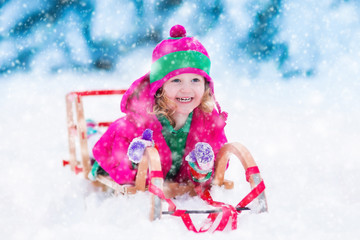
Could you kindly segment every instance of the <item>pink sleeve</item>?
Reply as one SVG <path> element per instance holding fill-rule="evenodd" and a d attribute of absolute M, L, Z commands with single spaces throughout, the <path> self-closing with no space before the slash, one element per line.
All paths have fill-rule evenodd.
<path fill-rule="evenodd" d="M 99 164 L 110 176 L 113 179 L 120 184 L 130 183 L 134 182 L 136 174 L 136 170 L 132 169 L 131 163 L 128 159 L 127 154 L 127 150 L 129 145 L 131 141 L 134 137 L 134 133 L 133 129 L 125 119 L 126 118 L 121 118 L 110 125 L 107 130 L 95 145 L 93 149 L 93 153 L 96 160 Z"/>

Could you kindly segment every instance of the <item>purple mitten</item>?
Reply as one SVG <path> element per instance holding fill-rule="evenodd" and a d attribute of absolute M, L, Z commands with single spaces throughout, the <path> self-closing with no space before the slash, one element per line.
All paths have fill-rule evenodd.
<path fill-rule="evenodd" d="M 133 139 L 129 146 L 127 154 L 130 160 L 135 163 L 139 163 L 141 160 L 146 147 L 146 146 L 142 139 L 134 138 L 136 139 Z"/>
<path fill-rule="evenodd" d="M 130 160 L 131 161 L 135 163 L 140 163 L 141 160 L 143 155 L 146 148 L 147 147 L 153 146 L 152 135 L 152 130 L 148 129 L 147 129 L 143 132 L 142 137 L 143 138 L 134 138 L 130 144 L 128 150 L 127 154 Z"/>
<path fill-rule="evenodd" d="M 200 142 L 195 145 L 195 149 L 194 150 L 190 152 L 188 156 L 186 156 L 185 160 L 191 162 L 197 162 L 201 170 L 209 171 L 213 169 L 214 163 L 214 153 L 211 146 L 208 143 Z"/>
<path fill-rule="evenodd" d="M 196 159 L 195 151 L 194 150 L 190 152 L 185 158 L 186 161 L 190 162 L 194 162 L 194 164 L 197 160 Z"/>
<path fill-rule="evenodd" d="M 214 153 L 211 146 L 208 143 L 200 142 L 195 145 L 195 153 L 198 164 L 201 169 L 206 170 L 211 170 L 214 165 Z"/>

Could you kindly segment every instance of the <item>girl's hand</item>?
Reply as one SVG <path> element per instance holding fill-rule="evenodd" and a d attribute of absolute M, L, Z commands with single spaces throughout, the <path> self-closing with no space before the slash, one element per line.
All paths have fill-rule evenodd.
<path fill-rule="evenodd" d="M 190 173 L 192 178 L 194 182 L 201 183 L 209 182 L 208 181 L 211 177 L 214 164 L 214 153 L 211 146 L 208 143 L 200 142 L 195 145 L 195 149 L 189 153 L 190 154 L 186 156 L 185 160 L 188 161 L 190 169 Z"/>
<path fill-rule="evenodd" d="M 141 138 L 134 138 L 130 144 L 127 153 L 129 160 L 137 164 L 138 162 L 139 164 L 141 160 L 143 155 L 146 148 L 146 147 L 150 147 L 154 146 L 154 144 L 152 138 L 152 130 L 148 129 L 146 129 L 143 133 Z"/>
<path fill-rule="evenodd" d="M 195 145 L 195 149 L 189 153 L 189 154 L 185 159 L 186 161 L 195 163 L 199 166 L 200 170 L 210 172 L 208 171 L 212 171 L 214 164 L 214 153 L 211 146 L 208 143 L 200 142 Z"/>

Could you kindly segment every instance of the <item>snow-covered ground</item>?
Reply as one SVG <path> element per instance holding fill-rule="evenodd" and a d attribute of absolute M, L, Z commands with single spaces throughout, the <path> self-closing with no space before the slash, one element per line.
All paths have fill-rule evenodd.
<path fill-rule="evenodd" d="M 223 109 L 230 113 L 227 130 L 229 140 L 241 142 L 248 147 L 258 164 L 267 187 L 266 192 L 270 211 L 265 214 L 242 213 L 239 218 L 237 231 L 197 235 L 187 231 L 180 219 L 168 216 L 154 222 L 148 221 L 149 205 L 149 193 L 140 193 L 135 196 L 113 196 L 97 191 L 80 175 L 75 175 L 67 168 L 62 168 L 62 159 L 68 158 L 65 106 L 65 95 L 68 91 L 95 89 L 124 88 L 138 76 L 140 71 L 120 71 L 113 73 L 93 73 L 85 74 L 67 73 L 49 75 L 38 72 L 14 75 L 0 80 L 0 101 L 1 123 L 0 157 L 2 165 L 2 175 L 0 183 L 1 239 L 204 239 L 355 239 L 360 233 L 357 222 L 360 216 L 360 192 L 357 182 L 360 169 L 360 126 L 360 103 L 359 57 L 348 55 L 337 60 L 336 64 L 324 63 L 317 76 L 313 78 L 286 80 L 280 79 L 271 64 L 262 66 L 259 76 L 254 79 L 236 76 L 222 66 L 213 66 L 217 97 Z M 232 160 L 226 177 L 236 182 L 233 192 L 218 188 L 213 189 L 214 198 L 235 204 L 250 190 L 245 180 L 244 173 L 236 159 Z M 205 204 L 199 199 L 184 197 L 176 201 L 180 206 L 191 208 L 202 208 Z M 149 50 L 139 50 L 141 54 L 129 56 L 127 63 L 142 62 L 140 55 L 151 54 Z M 114 119 L 118 113 L 118 100 L 114 100 L 106 112 Z M 86 111 L 94 112 L 87 104 Z"/>

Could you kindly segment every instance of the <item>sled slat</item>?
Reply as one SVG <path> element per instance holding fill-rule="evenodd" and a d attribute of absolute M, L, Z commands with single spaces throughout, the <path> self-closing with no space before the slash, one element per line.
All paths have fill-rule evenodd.
<path fill-rule="evenodd" d="M 135 186 L 136 190 L 141 191 L 145 191 L 146 189 L 146 179 L 149 166 L 148 161 L 148 156 L 144 154 L 141 161 L 138 166 L 138 169 L 135 181 Z"/>
<path fill-rule="evenodd" d="M 114 190 L 116 196 L 117 195 L 121 194 L 125 195 L 130 194 L 135 194 L 136 192 L 136 187 L 131 185 L 121 185 L 112 180 L 110 177 L 99 175 L 101 176 L 97 176 L 96 181 L 97 181 L 103 184 L 109 188 Z"/>
<path fill-rule="evenodd" d="M 149 163 L 149 171 L 161 171 L 161 166 L 160 157 L 158 152 L 156 148 L 152 147 L 146 149 L 144 154 L 147 158 Z M 160 219 L 161 218 L 162 210 L 162 206 L 161 199 L 157 196 L 153 194 L 152 193 L 151 199 L 150 220 L 152 221 L 156 219 Z M 153 184 L 161 190 L 163 191 L 163 182 L 164 184 L 163 178 L 158 177 L 154 177 L 151 179 L 151 183 Z"/>
<path fill-rule="evenodd" d="M 91 170 L 89 153 L 88 148 L 87 138 L 86 127 L 86 123 L 84 113 L 83 103 L 81 97 L 77 96 L 77 101 L 75 101 L 76 110 L 77 114 L 77 120 L 78 124 L 77 124 L 79 136 L 81 151 L 81 156 L 84 175 L 85 178 L 88 178 L 88 175 Z"/>
<path fill-rule="evenodd" d="M 265 192 L 263 192 L 253 201 L 257 201 L 257 207 L 255 207 L 254 206 L 253 211 L 259 213 L 267 212 L 268 210 L 267 200 L 265 194 Z M 262 180 L 260 174 L 255 174 L 249 177 L 251 178 L 249 179 L 251 186 L 252 189 L 259 184 L 260 184 L 261 180 Z"/>
<path fill-rule="evenodd" d="M 182 195 L 186 193 L 188 193 L 192 196 L 196 196 L 196 193 L 194 189 L 194 184 L 193 186 L 192 182 L 180 184 L 181 183 L 171 182 L 165 182 L 164 185 L 164 191 L 163 189 L 164 195 L 168 198 L 173 198 L 177 196 Z"/>
<path fill-rule="evenodd" d="M 75 167 L 79 164 L 77 163 L 76 156 L 75 137 L 76 131 L 73 130 L 77 128 L 74 122 L 73 107 L 73 101 L 74 96 L 70 94 L 66 94 L 66 101 L 67 121 L 68 136 L 69 152 L 70 156 L 69 161 L 70 167 L 72 171 L 75 171 Z"/>
<path fill-rule="evenodd" d="M 231 154 L 234 154 L 241 162 L 245 170 L 249 167 L 256 166 L 256 164 L 253 158 L 250 153 L 244 146 L 239 143 L 227 143 L 223 145 L 223 146 L 220 150 L 217 156 L 217 159 L 215 167 L 215 176 L 213 182 L 213 184 L 218 185 L 220 186 L 224 184 L 224 176 L 227 165 Z"/>

